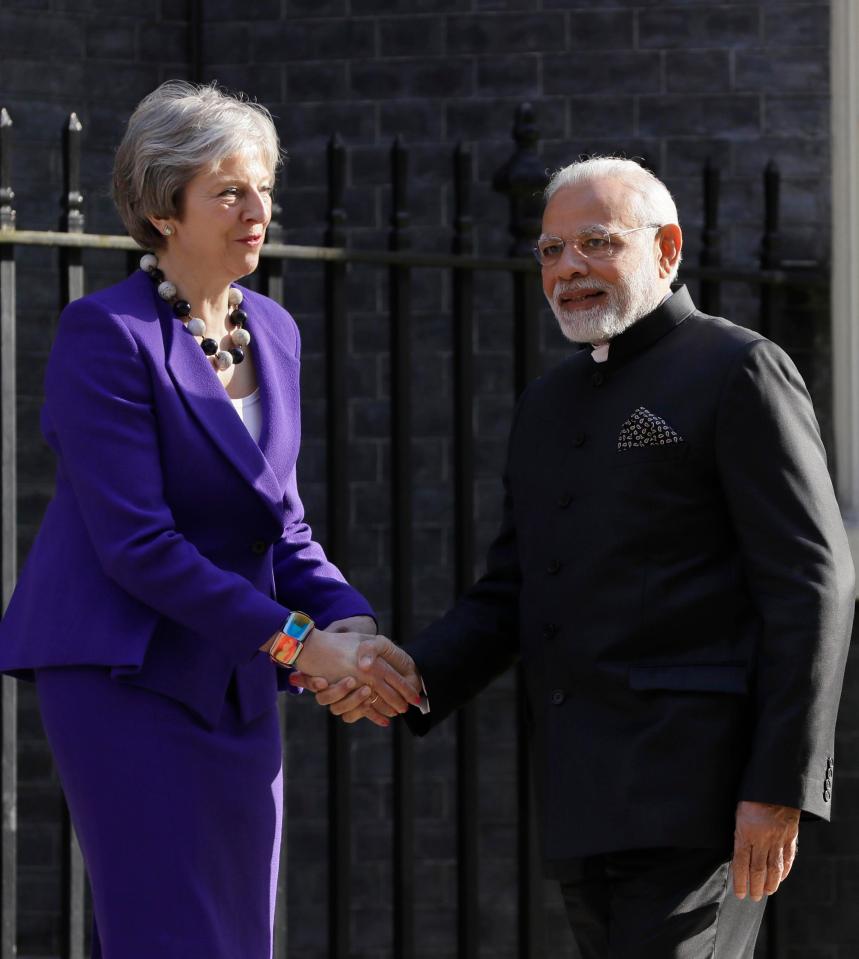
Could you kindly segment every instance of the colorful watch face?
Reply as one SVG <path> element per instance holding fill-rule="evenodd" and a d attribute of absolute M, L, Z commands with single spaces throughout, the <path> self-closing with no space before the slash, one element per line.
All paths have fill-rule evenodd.
<path fill-rule="evenodd" d="M 300 642 L 303 641 L 314 625 L 313 621 L 307 614 L 297 611 L 293 611 L 288 618 L 283 628 L 285 634 L 294 638 Z"/>

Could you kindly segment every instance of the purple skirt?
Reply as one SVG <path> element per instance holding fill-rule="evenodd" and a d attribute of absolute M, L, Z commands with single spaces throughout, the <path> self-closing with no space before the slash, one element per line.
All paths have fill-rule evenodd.
<path fill-rule="evenodd" d="M 279 858 L 282 805 L 281 739 L 276 707 L 249 723 L 241 724 L 234 696 L 228 698 L 219 724 L 214 730 L 204 725 L 181 703 L 147 690 L 110 679 L 109 669 L 98 667 L 67 667 L 37 671 L 36 682 L 42 717 L 84 857 L 92 890 L 96 926 L 92 959 L 271 959 L 275 895 Z"/>

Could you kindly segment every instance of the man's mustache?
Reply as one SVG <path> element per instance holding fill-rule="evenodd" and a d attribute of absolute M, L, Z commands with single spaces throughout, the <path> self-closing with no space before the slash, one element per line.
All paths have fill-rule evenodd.
<path fill-rule="evenodd" d="M 560 303 L 560 297 L 566 294 L 574 292 L 581 289 L 596 290 L 608 293 L 611 293 L 611 286 L 603 281 L 598 281 L 582 279 L 567 281 L 558 281 L 552 291 L 552 302 L 555 307 L 562 308 L 563 304 Z"/>

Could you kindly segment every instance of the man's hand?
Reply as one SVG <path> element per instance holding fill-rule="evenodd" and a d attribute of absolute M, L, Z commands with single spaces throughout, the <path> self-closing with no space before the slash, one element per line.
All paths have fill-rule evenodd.
<path fill-rule="evenodd" d="M 795 808 L 759 802 L 741 801 L 737 807 L 732 869 L 734 893 L 742 900 L 748 893 L 753 901 L 758 901 L 765 895 L 773 895 L 782 881 L 788 877 L 796 855 L 800 811 Z"/>
<path fill-rule="evenodd" d="M 362 641 L 358 649 L 359 676 L 365 683 L 359 686 L 358 681 L 350 676 L 330 685 L 321 677 L 296 672 L 290 678 L 291 684 L 307 688 L 316 693 L 316 700 L 320 705 L 329 707 L 332 714 L 351 724 L 365 717 L 379 726 L 389 726 L 388 718 L 397 714 L 385 700 L 374 695 L 374 688 L 392 669 L 409 684 L 413 695 L 408 699 L 414 706 L 420 703 L 421 682 L 414 663 L 408 654 L 385 637 L 379 636 Z"/>
<path fill-rule="evenodd" d="M 369 636 L 349 631 L 336 632 L 314 628 L 305 641 L 300 656 L 300 665 L 305 672 L 292 674 L 290 683 L 317 690 L 331 684 L 343 694 L 347 689 L 354 690 L 358 683 L 364 683 L 357 692 L 374 711 L 371 717 L 381 725 L 388 725 L 388 718 L 407 711 L 409 704 L 419 704 L 420 697 L 417 691 L 419 686 L 411 659 L 404 653 L 398 656 L 390 653 L 399 650 L 384 636 Z M 357 696 L 350 697 L 350 707 Z"/>

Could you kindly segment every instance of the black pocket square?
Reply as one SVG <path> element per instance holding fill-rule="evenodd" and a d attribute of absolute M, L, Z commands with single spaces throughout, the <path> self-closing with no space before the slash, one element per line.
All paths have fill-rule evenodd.
<path fill-rule="evenodd" d="M 656 446 L 661 446 L 685 442 L 683 437 L 670 427 L 666 421 L 642 406 L 636 409 L 622 425 L 617 442 L 617 451 Z"/>

